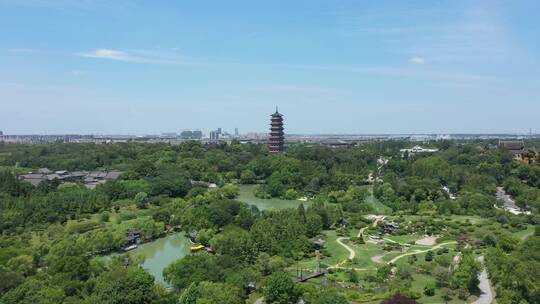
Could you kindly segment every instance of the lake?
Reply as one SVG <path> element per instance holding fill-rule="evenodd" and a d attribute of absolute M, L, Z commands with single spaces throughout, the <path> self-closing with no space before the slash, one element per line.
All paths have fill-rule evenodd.
<path fill-rule="evenodd" d="M 136 249 L 129 251 L 128 254 L 135 256 L 142 256 L 146 259 L 141 266 L 156 278 L 156 282 L 169 286 L 164 280 L 162 272 L 164 268 L 165 268 L 178 259 L 182 258 L 189 254 L 191 245 L 189 239 L 185 236 L 185 232 L 179 232 L 177 233 L 171 234 L 153 241 L 139 245 Z M 109 256 L 119 255 L 119 253 L 114 253 Z"/>
<path fill-rule="evenodd" d="M 176 260 L 184 257 L 190 253 L 191 241 L 185 236 L 185 232 L 178 232 L 140 245 L 135 249 L 127 253 L 134 256 L 143 256 L 145 260 L 142 267 L 155 277 L 157 283 L 161 283 L 168 287 L 169 286 L 164 280 L 162 272 L 168 266 Z M 302 202 L 306 208 L 312 203 L 308 201 L 303 202 L 298 200 L 266 199 L 256 198 L 253 194 L 254 185 L 241 185 L 238 200 L 248 204 L 257 206 L 259 210 L 295 208 Z M 108 257 L 119 255 L 121 253 L 111 253 Z"/>
<path fill-rule="evenodd" d="M 237 200 L 244 202 L 248 204 L 257 206 L 259 210 L 277 209 L 292 208 L 296 208 L 302 202 L 306 208 L 313 203 L 309 201 L 289 200 L 285 200 L 276 198 L 268 199 L 264 199 L 258 198 L 254 196 L 253 192 L 255 185 L 241 185 L 239 195 Z"/>

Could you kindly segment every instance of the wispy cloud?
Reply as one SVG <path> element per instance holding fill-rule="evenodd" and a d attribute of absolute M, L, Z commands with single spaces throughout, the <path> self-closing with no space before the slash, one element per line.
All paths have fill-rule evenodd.
<path fill-rule="evenodd" d="M 409 59 L 408 62 L 412 64 L 418 64 L 420 65 L 425 63 L 426 62 L 424 58 L 420 57 L 413 57 Z"/>
<path fill-rule="evenodd" d="M 79 56 L 83 57 L 94 58 L 107 59 L 112 60 L 129 62 L 144 63 L 149 63 L 149 59 L 136 56 L 124 51 L 108 49 L 97 49 L 90 52 L 80 53 Z"/>
<path fill-rule="evenodd" d="M 215 66 L 219 64 L 215 63 L 212 63 L 185 59 L 180 57 L 177 53 L 173 53 L 157 50 L 120 50 L 104 48 L 100 48 L 92 51 L 79 53 L 75 54 L 78 56 L 88 58 L 92 58 L 117 61 L 132 63 L 143 64 L 169 65 L 198 66 Z"/>

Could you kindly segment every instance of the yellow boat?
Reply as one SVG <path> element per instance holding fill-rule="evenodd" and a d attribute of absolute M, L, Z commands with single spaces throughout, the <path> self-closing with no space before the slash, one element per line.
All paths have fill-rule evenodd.
<path fill-rule="evenodd" d="M 192 252 L 197 251 L 199 251 L 205 248 L 205 246 L 200 244 L 195 245 L 191 246 L 191 250 Z"/>

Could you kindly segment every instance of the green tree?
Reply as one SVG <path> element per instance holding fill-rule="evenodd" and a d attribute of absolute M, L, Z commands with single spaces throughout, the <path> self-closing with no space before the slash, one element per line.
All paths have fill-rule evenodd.
<path fill-rule="evenodd" d="M 428 296 L 433 296 L 435 293 L 435 287 L 436 289 L 435 283 L 431 282 L 428 282 L 424 287 L 424 294 Z"/>
<path fill-rule="evenodd" d="M 345 304 L 349 303 L 344 295 L 340 293 L 333 289 L 324 289 L 318 296 L 314 301 L 314 304 Z"/>
<path fill-rule="evenodd" d="M 102 211 L 100 218 L 101 222 L 107 223 L 108 222 L 109 222 L 110 217 L 110 213 L 108 211 L 104 211 L 103 213 Z"/>
<path fill-rule="evenodd" d="M 430 262 L 433 260 L 434 256 L 434 255 L 433 251 L 429 250 L 431 251 L 427 251 L 425 257 L 425 261 Z"/>
<path fill-rule="evenodd" d="M 187 255 L 185 258 L 178 260 L 165 268 L 163 272 L 165 280 L 179 290 L 186 288 L 192 283 L 195 283 L 205 281 L 217 282 L 223 278 L 223 268 L 218 264 L 217 257 L 208 255 Z"/>
<path fill-rule="evenodd" d="M 254 172 L 248 169 L 243 171 L 242 171 L 240 176 L 240 180 L 242 184 L 253 184 L 255 181 L 257 177 Z"/>
<path fill-rule="evenodd" d="M 296 303 L 299 298 L 299 294 L 296 289 L 294 283 L 291 278 L 287 273 L 283 272 L 276 272 L 268 276 L 266 280 L 266 286 L 263 292 L 265 298 L 265 302 L 269 304 L 285 304 Z"/>
<path fill-rule="evenodd" d="M 94 291 L 90 299 L 89 303 L 128 304 L 139 304 L 150 303 L 154 297 L 153 289 L 154 283 L 154 278 L 144 270 L 136 266 L 126 268 L 118 267 L 101 275 L 97 280 Z"/>
<path fill-rule="evenodd" d="M 226 284 L 203 281 L 199 283 L 192 283 L 181 295 L 178 303 L 181 304 L 240 304 L 244 303 L 241 290 L 239 288 Z"/>
<path fill-rule="evenodd" d="M 146 206 L 148 203 L 148 194 L 144 192 L 140 192 L 136 194 L 134 199 L 136 203 L 138 208 L 142 209 L 146 208 Z"/>

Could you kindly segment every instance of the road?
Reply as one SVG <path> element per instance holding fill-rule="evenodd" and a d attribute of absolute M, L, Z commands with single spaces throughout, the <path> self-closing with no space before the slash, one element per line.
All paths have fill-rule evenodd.
<path fill-rule="evenodd" d="M 491 304 L 493 301 L 494 297 L 492 289 L 491 283 L 488 277 L 488 274 L 485 268 L 480 272 L 478 276 L 479 282 L 478 288 L 480 289 L 481 293 L 478 299 L 471 304 Z M 482 264 L 485 257 L 481 256 L 477 258 Z"/>

